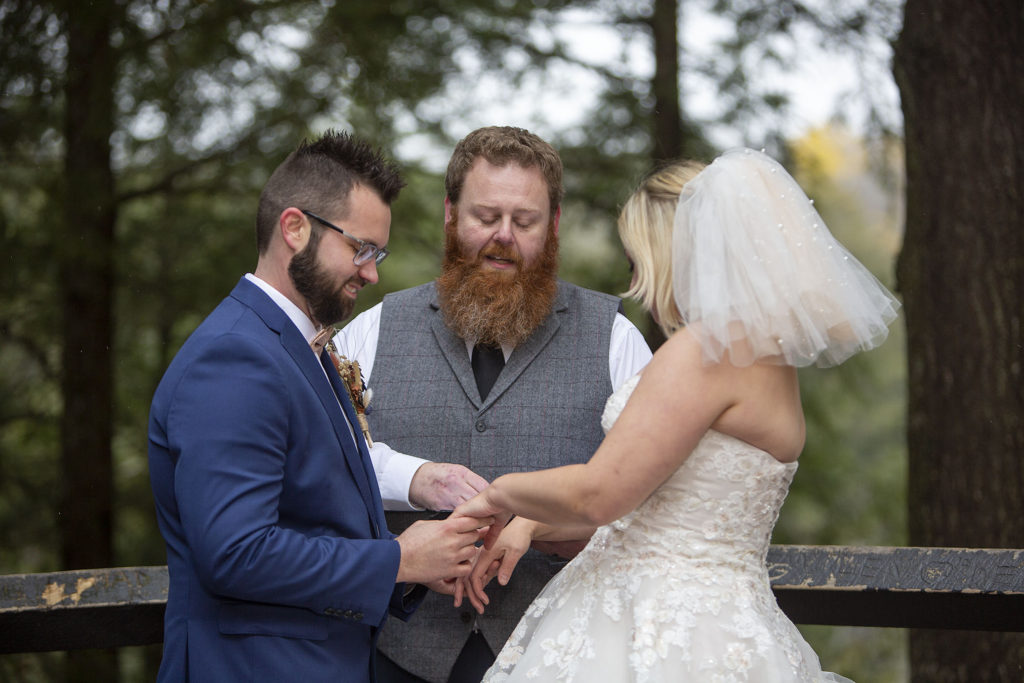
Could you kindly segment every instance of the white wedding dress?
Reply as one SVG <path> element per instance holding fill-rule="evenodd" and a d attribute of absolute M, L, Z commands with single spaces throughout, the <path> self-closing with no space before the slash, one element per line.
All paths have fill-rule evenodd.
<path fill-rule="evenodd" d="M 849 681 L 821 670 L 818 658 L 777 604 L 770 587 L 765 560 L 773 527 L 798 465 L 783 464 L 764 451 L 732 437 L 710 430 L 682 466 L 636 510 L 597 531 L 586 548 L 547 585 L 525 614 L 484 679 L 485 683 L 516 681 L 574 681 L 580 683 L 695 681 L 713 683 L 819 681 Z M 634 377 L 609 398 L 601 421 L 606 433 L 619 415 L 640 378 Z"/>

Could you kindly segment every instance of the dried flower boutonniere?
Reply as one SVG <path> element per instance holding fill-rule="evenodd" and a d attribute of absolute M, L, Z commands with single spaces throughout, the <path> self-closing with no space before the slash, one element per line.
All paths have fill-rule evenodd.
<path fill-rule="evenodd" d="M 372 397 L 372 390 L 367 388 L 361 374 L 361 370 L 357 361 L 348 359 L 338 353 L 332 341 L 327 346 L 332 361 L 341 379 L 347 390 L 356 413 L 359 424 L 368 446 L 373 446 L 366 414 L 366 410 Z"/>

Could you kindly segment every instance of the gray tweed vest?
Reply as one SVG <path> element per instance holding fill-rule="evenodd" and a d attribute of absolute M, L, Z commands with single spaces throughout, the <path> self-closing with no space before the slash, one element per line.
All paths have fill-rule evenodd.
<path fill-rule="evenodd" d="M 490 481 L 505 473 L 532 470 L 588 461 L 604 437 L 599 421 L 607 398 L 612 390 L 609 372 L 609 351 L 611 331 L 619 299 L 560 281 L 553 311 L 528 340 L 514 350 L 485 401 L 480 400 L 464 341 L 447 328 L 438 307 L 433 282 L 384 297 L 379 339 L 370 382 L 374 395 L 368 415 L 373 437 L 397 450 L 437 461 L 463 464 Z M 454 609 L 451 598 L 431 593 L 408 623 L 390 619 L 378 642 L 379 648 L 401 667 L 428 680 L 443 683 L 473 627 L 475 613 L 466 601 L 461 609 Z M 489 585 L 490 606 L 475 622 L 497 654 L 529 604 L 565 561 L 530 550 L 519 563 L 508 586 Z M 389 528 L 397 534 L 425 513 L 388 513 Z"/>

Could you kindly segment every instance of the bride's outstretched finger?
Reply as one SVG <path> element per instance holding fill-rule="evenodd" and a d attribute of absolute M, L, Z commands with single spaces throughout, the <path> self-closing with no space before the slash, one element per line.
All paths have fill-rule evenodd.
<path fill-rule="evenodd" d="M 480 558 L 471 573 L 464 578 L 464 594 L 478 613 L 483 614 L 490 601 L 484 589 L 494 575 L 498 564 L 497 560 L 488 561 L 484 558 Z"/>
<path fill-rule="evenodd" d="M 470 576 L 475 569 L 484 551 L 481 546 L 475 546 L 472 558 L 464 563 L 462 563 L 469 566 L 469 571 L 460 577 L 452 579 L 453 583 L 452 589 L 450 593 L 454 598 L 454 607 L 460 607 L 464 598 L 468 598 L 473 606 L 477 607 L 472 598 L 472 591 L 470 583 Z M 479 613 L 483 612 L 478 607 Z"/>
<path fill-rule="evenodd" d="M 517 518 L 508 523 L 501 533 L 495 546 L 491 552 L 491 556 L 501 561 L 492 571 L 492 576 L 497 575 L 499 584 L 503 586 L 507 585 L 519 561 L 531 546 L 536 525 L 532 522 L 523 518 Z"/>
<path fill-rule="evenodd" d="M 463 598 L 468 599 L 472 607 L 480 614 L 484 614 L 485 608 L 488 602 L 480 600 L 475 592 L 468 576 L 459 579 L 455 589 L 455 607 L 457 608 L 461 606 Z"/>
<path fill-rule="evenodd" d="M 465 589 L 471 602 L 481 613 L 484 606 L 489 604 L 489 599 L 485 591 L 486 585 L 497 576 L 501 586 L 507 585 L 513 572 L 519 561 L 529 548 L 533 538 L 534 523 L 518 517 L 507 525 L 490 548 L 485 547 L 480 551 L 475 564 L 466 581 Z"/>
<path fill-rule="evenodd" d="M 458 578 L 453 589 L 454 601 L 454 607 L 458 608 L 461 607 L 463 599 L 468 600 L 473 608 L 480 614 L 484 613 L 486 606 L 489 602 L 484 594 L 484 598 L 482 601 L 476 592 L 469 576 Z"/>
<path fill-rule="evenodd" d="M 514 570 L 525 551 L 521 552 L 511 549 L 509 549 L 503 556 L 499 565 L 496 569 L 496 574 L 498 582 L 501 586 L 506 586 L 509 582 Z"/>
<path fill-rule="evenodd" d="M 454 600 L 454 607 L 457 608 L 461 607 L 463 598 L 467 596 L 467 592 L 466 583 L 469 577 L 463 577 L 456 580 L 455 583 L 453 592 Z"/>
<path fill-rule="evenodd" d="M 485 605 L 489 604 L 489 599 L 485 591 L 486 586 L 494 577 L 500 562 L 498 558 L 493 559 L 481 558 L 481 560 L 476 566 L 467 579 L 467 587 L 475 598 Z"/>

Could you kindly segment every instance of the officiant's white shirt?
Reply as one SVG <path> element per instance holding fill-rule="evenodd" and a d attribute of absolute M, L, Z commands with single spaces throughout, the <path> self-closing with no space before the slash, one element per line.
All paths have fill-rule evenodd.
<path fill-rule="evenodd" d="M 385 510 L 418 510 L 408 499 L 409 486 L 416 471 L 428 460 L 395 451 L 382 442 L 376 441 L 370 451 Z M 652 354 L 639 330 L 623 315 L 617 314 L 612 327 L 609 348 L 609 372 L 613 391 L 638 372 L 650 361 Z M 339 353 L 349 359 L 358 361 L 364 379 L 369 387 L 378 341 L 382 304 L 378 304 L 351 320 L 333 339 Z M 466 340 L 467 358 L 471 355 L 475 340 Z M 507 361 L 514 348 L 503 346 L 503 352 Z"/>

